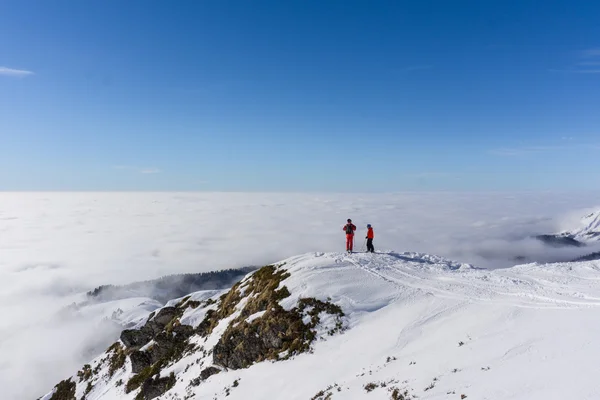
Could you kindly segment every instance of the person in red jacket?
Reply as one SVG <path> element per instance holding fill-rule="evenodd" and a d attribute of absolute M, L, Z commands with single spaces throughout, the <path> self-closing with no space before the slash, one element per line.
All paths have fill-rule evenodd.
<path fill-rule="evenodd" d="M 350 253 L 353 251 L 353 243 L 354 233 L 356 230 L 356 226 L 353 224 L 351 219 L 348 219 L 346 224 L 343 229 L 346 234 L 346 251 Z"/>
<path fill-rule="evenodd" d="M 368 232 L 367 230 L 367 235 L 366 237 L 367 241 L 366 246 L 367 244 L 367 252 L 375 253 L 374 252 L 375 250 L 373 245 L 374 233 L 372 226 L 369 223 L 367 226 Z"/>

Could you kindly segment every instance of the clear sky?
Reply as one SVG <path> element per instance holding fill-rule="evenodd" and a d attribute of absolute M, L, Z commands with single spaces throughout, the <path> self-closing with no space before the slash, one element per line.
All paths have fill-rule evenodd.
<path fill-rule="evenodd" d="M 44 1 L 14 0 L 0 2 L 0 190 L 207 190 L 274 191 L 539 190 L 593 189 L 600 180 L 600 5 L 592 1 L 350 1 L 248 1 L 66 0 Z"/>

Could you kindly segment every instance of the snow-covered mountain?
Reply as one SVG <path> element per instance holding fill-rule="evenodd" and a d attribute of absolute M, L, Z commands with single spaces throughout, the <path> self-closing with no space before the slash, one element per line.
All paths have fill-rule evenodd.
<path fill-rule="evenodd" d="M 490 271 L 424 254 L 391 252 L 372 254 L 313 253 L 294 257 L 251 273 L 229 290 L 195 292 L 154 311 L 133 329 L 123 331 L 118 342 L 70 377 L 60 382 L 42 400 L 149 399 L 301 399 L 306 400 L 367 399 L 596 399 L 600 398 L 598 351 L 600 330 L 600 261 L 543 265 L 531 264 Z"/>
<path fill-rule="evenodd" d="M 571 230 L 561 232 L 561 235 L 571 237 L 579 241 L 583 242 L 596 241 L 600 241 L 600 210 L 590 213 L 581 219 L 579 226 Z"/>

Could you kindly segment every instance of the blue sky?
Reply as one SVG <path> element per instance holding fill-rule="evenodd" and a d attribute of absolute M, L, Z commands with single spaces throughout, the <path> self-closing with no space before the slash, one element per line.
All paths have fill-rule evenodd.
<path fill-rule="evenodd" d="M 184 190 L 289 191 L 516 190 L 556 190 L 589 189 L 600 180 L 600 5 L 595 2 L 521 1 L 179 1 L 15 1 L 0 2 L 0 190 Z"/>

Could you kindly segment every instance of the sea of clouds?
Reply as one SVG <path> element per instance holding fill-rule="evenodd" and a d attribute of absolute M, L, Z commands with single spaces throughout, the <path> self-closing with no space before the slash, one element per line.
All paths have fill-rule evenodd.
<path fill-rule="evenodd" d="M 504 193 L 301 194 L 199 193 L 0 193 L 0 384 L 3 399 L 32 399 L 40 396 L 60 380 L 73 373 L 99 349 L 118 335 L 118 328 L 98 325 L 96 315 L 69 317 L 60 312 L 66 305 L 82 300 L 86 291 L 103 284 L 121 284 L 173 274 L 268 264 L 299 253 L 343 251 L 345 243 L 342 227 L 348 217 L 360 228 L 356 237 L 356 249 L 361 250 L 367 223 L 374 225 L 376 250 L 413 251 L 430 253 L 488 268 L 510 267 L 518 256 L 543 262 L 567 260 L 598 250 L 598 246 L 586 248 L 551 248 L 530 237 L 536 234 L 551 233 L 572 228 L 587 211 L 600 208 L 598 194 Z"/>

